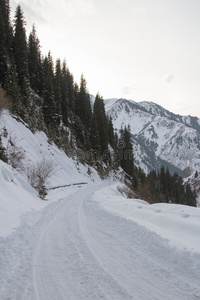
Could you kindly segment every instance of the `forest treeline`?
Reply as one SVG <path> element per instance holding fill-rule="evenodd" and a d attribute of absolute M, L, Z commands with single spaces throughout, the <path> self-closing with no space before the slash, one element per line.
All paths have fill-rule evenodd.
<path fill-rule="evenodd" d="M 135 167 L 134 163 L 133 148 L 131 141 L 131 137 L 130 128 L 122 128 L 120 132 L 116 133 L 113 128 L 112 120 L 106 115 L 103 98 L 98 92 L 93 103 L 91 100 L 86 80 L 82 74 L 79 85 L 74 80 L 73 74 L 70 71 L 65 60 L 61 61 L 58 57 L 54 63 L 50 50 L 47 55 L 42 55 L 38 36 L 34 25 L 27 39 L 25 24 L 26 24 L 23 12 L 20 5 L 16 7 L 14 22 L 11 22 L 10 15 L 10 5 L 9 0 L 0 0 L 0 97 L 1 101 L 0 110 L 2 105 L 28 124 L 29 128 L 33 131 L 42 130 L 47 134 L 50 142 L 54 142 L 68 154 L 73 155 L 74 151 L 80 150 L 79 158 L 82 162 L 98 166 L 99 163 L 103 163 L 114 169 L 121 166 L 132 183 L 132 188 L 137 192 L 145 183 L 149 183 L 149 191 L 156 201 L 168 201 L 173 198 L 174 203 L 177 199 L 178 203 L 194 205 L 194 196 L 190 190 L 191 203 L 186 196 L 190 187 L 184 188 L 180 179 L 177 179 L 175 184 L 171 187 L 164 188 L 164 183 L 154 175 L 154 181 L 151 172 L 147 177 L 143 171 Z M 1 154 L 5 161 L 5 155 L 0 142 Z M 179 186 L 183 187 L 181 190 L 175 188 Z M 176 179 L 172 177 L 169 181 L 171 182 Z"/>

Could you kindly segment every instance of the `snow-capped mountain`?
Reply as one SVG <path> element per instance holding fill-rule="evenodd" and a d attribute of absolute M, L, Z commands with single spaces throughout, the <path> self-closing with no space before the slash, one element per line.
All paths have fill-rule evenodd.
<path fill-rule="evenodd" d="M 200 120 L 196 117 L 177 115 L 152 102 L 140 102 L 138 103 L 131 100 L 121 99 L 107 99 L 105 102 L 105 107 L 108 115 L 112 117 L 114 129 L 118 132 L 124 126 L 130 126 L 132 140 L 134 147 L 135 163 L 147 172 L 153 168 L 159 169 L 161 165 L 168 166 L 171 172 L 175 171 L 186 177 L 193 173 L 200 168 Z"/>

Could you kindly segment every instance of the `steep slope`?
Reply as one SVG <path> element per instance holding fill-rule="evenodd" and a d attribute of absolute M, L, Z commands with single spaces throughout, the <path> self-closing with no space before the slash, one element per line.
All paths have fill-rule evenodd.
<path fill-rule="evenodd" d="M 18 118 L 10 115 L 8 111 L 4 111 L 0 116 L 0 134 L 2 138 L 2 143 L 5 148 L 10 160 L 12 160 L 13 152 L 15 154 L 20 153 L 19 159 L 15 158 L 20 162 L 16 162 L 17 168 L 20 172 L 26 176 L 28 171 L 35 165 L 40 162 L 45 161 L 49 162 L 53 167 L 52 174 L 47 183 L 47 188 L 54 188 L 54 185 L 63 185 L 72 184 L 77 182 L 77 178 L 79 178 L 79 181 L 85 182 L 89 180 L 89 176 L 87 173 L 88 168 L 78 163 L 78 160 L 69 158 L 66 154 L 53 143 L 49 141 L 45 133 L 41 131 L 36 131 L 34 134 L 23 121 Z M 90 172 L 95 172 L 92 168 Z"/>
<path fill-rule="evenodd" d="M 134 148 L 135 160 L 136 164 L 146 170 L 147 172 L 153 168 L 159 169 L 162 163 L 170 168 L 171 172 L 176 171 L 181 174 L 183 170 L 188 169 L 187 176 L 194 172 L 200 168 L 200 119 L 189 116 L 182 116 L 176 115 L 166 110 L 157 104 L 150 102 L 143 102 L 137 103 L 131 100 L 121 99 L 107 99 L 105 102 L 106 111 L 112 118 L 115 130 L 119 132 L 121 126 L 130 126 Z"/>

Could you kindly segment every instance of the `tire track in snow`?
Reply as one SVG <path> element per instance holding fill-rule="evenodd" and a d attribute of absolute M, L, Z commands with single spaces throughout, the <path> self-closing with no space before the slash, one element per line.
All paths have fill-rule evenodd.
<path fill-rule="evenodd" d="M 92 199 L 82 200 L 82 206 L 79 212 L 82 234 L 95 258 L 103 267 L 123 288 L 127 294 L 132 295 L 132 299 L 151 299 L 155 300 L 166 299 L 170 300 L 173 299 L 200 299 L 200 290 L 198 280 L 200 273 L 198 267 L 199 256 L 186 251 L 179 251 L 175 248 L 169 247 L 167 241 L 158 236 L 158 235 L 135 223 L 105 211 L 96 203 Z"/>
<path fill-rule="evenodd" d="M 174 299 L 179 300 L 200 300 L 200 290 L 199 283 L 200 273 L 198 267 L 199 256 L 188 252 L 181 252 L 174 248 L 170 248 L 167 241 L 138 224 L 103 210 L 100 205 L 92 198 L 98 186 L 82 188 L 59 202 L 50 204 L 41 213 L 33 214 L 34 222 L 26 220 L 19 230 L 6 240 L 0 240 L 1 256 L 7 259 L 2 266 L 4 270 L 0 271 L 0 278 L 4 283 L 4 290 L 0 291 L 1 300 L 41 300 L 45 299 L 52 300 L 92 300 L 96 299 L 115 300 L 170 300 Z M 17 263 L 13 260 L 19 259 Z"/>
<path fill-rule="evenodd" d="M 79 220 L 79 213 L 82 197 L 87 198 L 88 193 L 91 193 L 91 188 L 87 188 L 77 192 L 73 200 L 69 200 L 65 206 L 57 213 L 42 233 L 40 239 L 35 257 L 34 284 L 35 288 L 35 292 L 37 299 L 68 299 L 73 300 L 107 299 L 132 299 L 130 295 L 127 298 L 127 295 L 111 276 L 107 274 L 103 268 L 93 256 L 84 239 L 81 232 Z"/>

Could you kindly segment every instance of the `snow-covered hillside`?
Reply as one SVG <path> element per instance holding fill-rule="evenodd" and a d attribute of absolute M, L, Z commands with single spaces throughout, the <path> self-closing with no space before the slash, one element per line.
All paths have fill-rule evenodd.
<path fill-rule="evenodd" d="M 143 102 L 137 103 L 133 101 L 124 99 L 109 99 L 105 101 L 106 112 L 112 117 L 114 127 L 118 132 L 121 128 L 121 126 L 130 126 L 134 148 L 135 161 L 137 165 L 148 171 L 153 168 L 159 169 L 162 163 L 172 171 L 177 171 L 180 173 L 187 168 L 188 172 L 187 176 L 199 169 L 200 169 L 200 119 L 188 116 L 186 117 L 176 115 L 166 110 L 157 104 L 150 102 Z"/>
<path fill-rule="evenodd" d="M 0 115 L 0 134 L 2 139 L 2 143 L 8 154 L 13 153 L 20 153 L 20 160 L 16 154 L 16 160 L 17 170 L 6 164 L 0 160 L 0 236 L 10 233 L 12 229 L 19 225 L 19 219 L 21 214 L 32 209 L 42 209 L 48 202 L 41 201 L 36 190 L 32 188 L 28 181 L 27 175 L 32 168 L 38 163 L 46 161 L 53 166 L 53 169 L 51 175 L 46 183 L 47 188 L 50 190 L 58 187 L 67 186 L 69 187 L 78 184 L 85 184 L 91 181 L 91 175 L 97 182 L 99 178 L 94 168 L 90 170 L 90 175 L 88 175 L 88 168 L 66 156 L 64 152 L 59 149 L 55 144 L 50 144 L 44 132 L 37 132 L 33 134 L 26 125 L 18 119 L 10 115 L 7 110 Z"/>
<path fill-rule="evenodd" d="M 200 209 L 181 205 L 161 204 L 155 204 L 151 205 L 139 199 L 127 199 L 118 191 L 123 189 L 123 184 L 111 178 L 104 181 L 100 180 L 95 170 L 91 169 L 89 173 L 87 167 L 68 157 L 53 144 L 49 144 L 46 135 L 41 132 L 32 133 L 25 125 L 5 112 L 0 116 L 0 130 L 4 146 L 9 150 L 14 145 L 24 154 L 17 171 L 0 160 L 0 299 L 31 300 L 41 300 L 45 299 L 54 300 L 90 300 L 94 299 L 133 300 L 143 299 L 166 300 L 176 299 L 177 300 L 200 299 L 200 244 L 199 240 L 200 226 Z M 47 182 L 48 190 L 47 201 L 41 200 L 34 189 L 29 184 L 26 176 L 27 170 L 39 161 L 47 159 L 53 163 L 54 171 Z"/>

